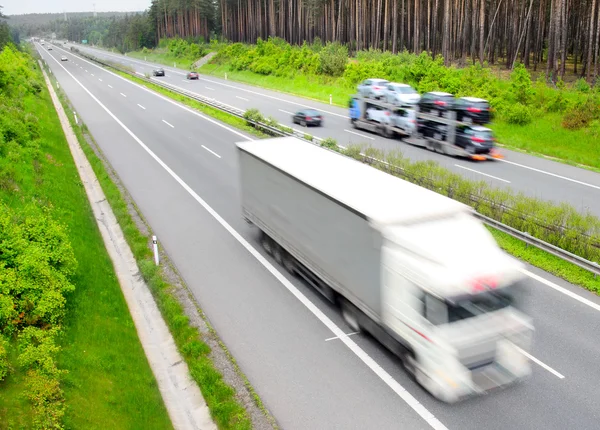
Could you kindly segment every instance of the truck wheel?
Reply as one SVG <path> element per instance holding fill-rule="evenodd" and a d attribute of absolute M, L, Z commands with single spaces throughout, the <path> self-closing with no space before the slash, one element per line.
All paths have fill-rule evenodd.
<path fill-rule="evenodd" d="M 285 252 L 284 251 L 283 260 L 283 265 L 286 270 L 292 275 L 296 276 L 296 267 L 294 259 L 289 253 Z"/>
<path fill-rule="evenodd" d="M 268 255 L 272 255 L 273 251 L 273 242 L 271 238 L 265 233 L 263 231 L 261 238 L 261 244 Z"/>
<path fill-rule="evenodd" d="M 273 247 L 273 254 L 274 260 L 278 263 L 276 264 L 282 265 L 283 263 L 283 254 L 285 251 L 278 244 L 274 244 Z"/>
<path fill-rule="evenodd" d="M 345 299 L 342 299 L 341 303 L 342 313 L 343 318 L 353 331 L 357 332 L 361 331 L 359 320 L 358 313 L 355 307 L 349 302 Z"/>

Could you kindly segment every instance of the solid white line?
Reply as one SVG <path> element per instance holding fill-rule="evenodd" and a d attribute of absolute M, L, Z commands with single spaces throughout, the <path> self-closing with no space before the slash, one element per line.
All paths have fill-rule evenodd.
<path fill-rule="evenodd" d="M 345 129 L 343 130 L 345 131 L 352 134 L 365 138 L 372 140 L 376 140 L 372 137 L 368 136 L 358 133 Z"/>
<path fill-rule="evenodd" d="M 292 294 L 335 335 L 366 365 L 389 387 L 426 421 L 434 430 L 448 430 L 445 426 L 427 409 L 361 348 L 354 342 L 326 315 L 304 295 L 259 252 L 230 225 L 186 183 L 101 102 L 77 79 L 61 65 L 64 69 L 90 96 L 110 116 L 177 182 L 228 232 L 256 259 Z M 240 134 L 227 127 L 223 127 L 235 133 Z M 59 65 L 58 61 L 54 59 Z"/>
<path fill-rule="evenodd" d="M 332 338 L 325 339 L 325 341 L 329 341 L 337 339 L 340 339 L 340 337 L 336 336 L 334 337 L 330 337 Z M 353 333 L 345 334 L 345 336 L 350 336 L 360 333 L 358 332 L 351 332 Z"/>
<path fill-rule="evenodd" d="M 499 160 L 500 161 L 514 165 L 520 167 L 534 171 L 551 176 L 568 181 L 592 188 L 600 190 L 600 186 L 598 186 L 587 183 L 570 178 L 549 172 L 535 168 L 527 166 L 517 163 L 503 159 Z"/>
<path fill-rule="evenodd" d="M 110 84 L 106 84 L 109 86 L 107 87 L 113 88 Z"/>
<path fill-rule="evenodd" d="M 501 181 L 508 183 L 512 183 L 510 181 L 500 178 L 481 172 L 467 167 L 456 164 L 455 165 L 455 166 L 481 175 L 485 176 Z"/>
<path fill-rule="evenodd" d="M 172 128 L 173 128 L 175 127 L 163 119 L 162 122 L 163 122 Z"/>
<path fill-rule="evenodd" d="M 138 106 L 144 110 L 146 110 L 146 108 L 140 104 L 137 104 Z"/>
<path fill-rule="evenodd" d="M 520 348 L 515 346 L 515 348 L 528 358 L 540 366 L 556 376 L 561 379 L 565 379 L 565 376 L 561 374 L 552 368 L 530 354 Z"/>
<path fill-rule="evenodd" d="M 123 93 L 121 92 L 120 94 L 124 97 L 128 97 Z"/>
<path fill-rule="evenodd" d="M 290 115 L 294 115 L 293 113 L 282 109 L 278 109 L 279 111 Z"/>
<path fill-rule="evenodd" d="M 203 145 L 201 145 L 204 149 L 211 153 L 215 156 L 219 158 L 221 158 L 221 156 L 210 149 Z"/>
<path fill-rule="evenodd" d="M 206 87 L 205 85 L 205 88 L 209 90 L 215 91 L 215 89 L 210 87 Z"/>
<path fill-rule="evenodd" d="M 521 272 L 533 279 L 547 286 L 584 304 L 600 312 L 600 305 L 587 299 L 582 297 L 575 293 L 552 282 L 527 270 L 523 269 Z"/>
<path fill-rule="evenodd" d="M 97 79 L 101 82 L 102 82 L 102 79 L 100 78 Z"/>
<path fill-rule="evenodd" d="M 243 97 L 237 96 L 235 97 L 237 98 L 245 101 L 249 101 L 249 99 Z"/>

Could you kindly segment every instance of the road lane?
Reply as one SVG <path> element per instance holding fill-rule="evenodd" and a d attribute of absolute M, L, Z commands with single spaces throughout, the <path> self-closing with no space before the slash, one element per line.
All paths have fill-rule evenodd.
<path fill-rule="evenodd" d="M 381 389 L 378 382 L 367 382 L 370 372 L 352 360 L 340 342 L 325 342 L 331 336 L 311 326 L 312 315 L 297 309 L 297 303 L 275 282 L 261 278 L 262 271 L 232 244 L 212 230 L 197 232 L 197 210 L 175 191 L 164 206 L 145 201 L 154 197 L 147 181 L 160 173 L 142 165 L 143 155 L 126 156 L 118 146 L 109 151 L 111 163 L 121 165 L 117 170 L 128 178 L 127 188 L 136 190 L 134 198 L 142 200 L 141 207 L 160 236 L 168 237 L 165 245 L 187 282 L 195 287 L 195 295 L 211 320 L 215 317 L 215 325 L 261 395 L 276 415 L 300 417 L 295 408 L 311 410 L 322 420 L 322 415 L 333 414 L 327 424 L 340 425 L 338 401 L 345 406 L 348 397 L 367 395 L 377 406 L 381 403 L 398 410 L 404 420 L 411 414 L 392 401 L 390 391 Z M 522 386 L 451 408 L 432 400 L 408 379 L 394 358 L 371 340 L 360 335 L 352 337 L 369 355 L 450 428 L 505 428 L 509 423 L 515 428 L 564 428 L 566 422 L 585 429 L 595 417 L 586 399 L 594 399 L 595 385 L 589 382 L 600 376 L 588 363 L 594 361 L 596 352 L 590 345 L 599 345 L 597 334 L 598 315 L 590 308 L 531 280 L 529 284 L 532 296 L 530 312 L 538 329 L 533 355 L 565 375 L 563 382 L 542 368 L 534 368 L 534 378 Z M 124 103 L 117 91 L 129 87 L 130 98 L 149 97 L 142 102 L 149 110 L 162 112 L 178 118 L 173 131 L 149 117 L 139 108 L 125 108 L 119 115 L 137 117 L 127 121 L 154 149 L 238 231 L 256 246 L 255 233 L 243 223 L 239 214 L 235 149 L 233 144 L 239 137 L 224 134 L 222 128 L 210 129 L 195 116 L 119 78 L 104 72 L 120 88 L 107 95 L 98 90 L 114 110 Z M 273 396 L 269 368 L 252 361 L 269 353 L 273 366 L 306 391 L 332 383 L 335 400 L 327 398 L 326 405 L 314 405 L 307 394 L 277 390 L 278 399 Z M 274 345 L 270 340 L 270 325 L 284 309 L 282 320 L 293 320 L 292 338 L 296 343 L 311 338 L 310 348 L 291 357 L 286 353 L 290 339 Z M 302 284 L 294 281 L 295 286 L 346 333 L 350 333 L 335 310 Z M 215 168 L 217 159 L 191 157 L 201 144 L 214 149 L 225 159 L 233 159 L 229 167 Z M 170 133 L 188 128 L 186 135 L 205 136 L 200 145 L 186 146 L 177 138 L 161 134 L 166 130 Z M 118 142 L 104 136 L 104 127 L 92 130 L 104 151 Z M 317 339 L 336 358 L 327 365 L 312 349 L 319 351 Z M 225 250 L 218 245 L 223 261 L 215 263 L 212 247 L 201 248 L 219 241 L 229 243 Z M 235 278 L 223 268 L 232 264 L 240 268 L 245 277 Z M 337 378 L 357 379 L 360 393 L 345 390 L 348 382 Z M 91 130 L 90 120 L 108 126 L 100 117 L 83 117 Z M 332 365 L 336 371 L 320 384 L 319 379 Z M 378 419 L 393 421 L 399 417 L 388 412 Z M 380 422 L 370 421 L 364 428 L 395 428 L 378 426 Z M 369 414 L 379 414 L 379 407 L 369 403 Z M 189 224 L 180 219 L 182 213 L 193 214 Z M 240 322 L 233 317 L 232 308 L 245 316 Z M 290 399 L 295 395 L 306 403 L 291 405 Z M 560 332 L 563 324 L 573 326 L 572 332 Z M 215 283 L 211 287 L 197 284 L 198 280 Z M 584 352 L 583 358 L 572 357 L 575 350 Z M 151 182 L 157 191 L 167 186 Z M 222 297 L 212 289 L 227 289 Z M 245 335 L 232 333 L 232 324 Z M 82 107 L 89 108 L 89 101 L 81 101 Z M 293 375 L 288 374 L 287 367 L 293 367 Z M 251 283 L 252 289 L 239 287 Z"/>
<path fill-rule="evenodd" d="M 307 133 L 322 137 L 335 137 L 341 145 L 357 144 L 367 144 L 386 150 L 400 150 L 409 158 L 415 160 L 434 160 L 450 170 L 469 178 L 477 180 L 484 180 L 500 187 L 507 187 L 509 183 L 494 178 L 502 178 L 509 181 L 512 189 L 535 197 L 558 202 L 567 202 L 581 210 L 589 209 L 593 213 L 600 216 L 600 175 L 591 171 L 509 150 L 503 150 L 507 157 L 506 162 L 473 163 L 467 161 L 468 165 L 493 177 L 484 177 L 472 172 L 467 172 L 455 166 L 456 160 L 450 157 L 432 153 L 422 148 L 413 147 L 399 140 L 385 139 L 364 131 L 359 132 L 364 137 L 346 132 L 350 125 L 347 115 L 347 110 L 308 100 L 210 76 L 201 75 L 200 80 L 185 88 L 206 97 L 214 97 L 214 93 L 205 89 L 206 85 L 219 86 L 218 100 L 243 109 L 255 107 L 265 114 L 272 116 L 285 125 L 291 126 L 290 113 L 304 106 L 315 107 L 325 113 L 326 120 L 324 128 L 308 128 Z M 139 60 L 93 48 L 79 46 L 77 47 L 101 58 L 106 58 L 126 64 L 146 73 L 151 73 L 152 69 L 159 66 Z M 154 78 L 178 85 L 176 81 L 186 72 L 166 66 L 166 76 Z M 248 102 L 240 101 L 239 95 L 248 98 Z"/>

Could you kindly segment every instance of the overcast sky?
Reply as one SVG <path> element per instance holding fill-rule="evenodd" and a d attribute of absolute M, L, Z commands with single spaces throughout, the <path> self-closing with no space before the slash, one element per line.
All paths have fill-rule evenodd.
<path fill-rule="evenodd" d="M 2 13 L 10 15 L 33 13 L 62 13 L 63 11 L 72 12 L 84 12 L 93 11 L 95 2 L 96 12 L 125 11 L 142 11 L 147 9 L 151 5 L 151 0 L 0 0 L 0 5 L 3 6 Z"/>

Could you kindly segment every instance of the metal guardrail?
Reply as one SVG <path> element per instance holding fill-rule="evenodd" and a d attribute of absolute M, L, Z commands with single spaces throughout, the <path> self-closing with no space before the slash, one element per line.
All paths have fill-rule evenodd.
<path fill-rule="evenodd" d="M 276 136 L 293 136 L 312 143 L 321 139 L 312 136 L 314 142 L 305 138 L 306 134 L 292 129 L 291 133 L 264 123 L 245 118 L 242 110 L 220 102 L 215 99 L 202 96 L 185 90 L 170 84 L 147 78 L 145 76 L 129 71 L 114 64 L 106 63 L 94 57 L 81 53 L 77 48 L 77 54 L 87 58 L 99 64 L 113 68 L 132 75 L 147 82 L 164 88 L 175 93 L 185 96 L 206 105 L 227 113 L 244 120 L 255 127 Z M 600 275 L 600 264 L 588 260 L 534 237 L 527 232 L 523 232 L 479 213 L 475 212 L 475 216 L 487 225 L 496 229 L 512 237 L 520 240 L 527 244 L 549 253 L 561 259 L 592 273 L 595 277 Z M 381 163 L 390 167 L 395 167 L 384 161 L 373 158 L 361 153 L 360 155 L 371 162 Z"/>

